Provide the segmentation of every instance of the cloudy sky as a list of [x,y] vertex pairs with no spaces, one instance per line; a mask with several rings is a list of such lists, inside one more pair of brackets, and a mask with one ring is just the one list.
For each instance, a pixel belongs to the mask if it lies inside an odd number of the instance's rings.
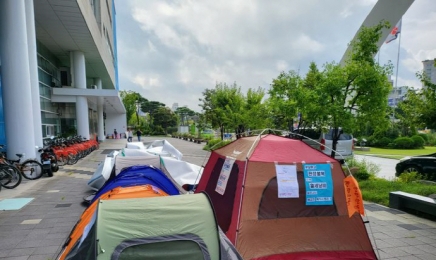
[[[200,111],[198,100],[205,89],[213,89],[217,82],[235,83],[241,87],[244,94],[248,88],[261,87],[268,90],[273,78],[277,77],[281,71],[295,70],[304,76],[311,61],[315,61],[319,68],[327,62],[340,61],[349,43],[375,4],[377,0],[276,0],[272,1],[258,0],[224,0],[220,1],[206,0],[197,1],[191,0],[116,0],[119,79],[120,89],[136,91],[149,100],[162,102],[170,108],[175,102],[180,106],[187,106],[194,111]],[[414,74],[422,69],[422,60],[436,58],[436,0],[416,0],[404,15],[402,22],[399,69],[397,85],[419,87],[420,83]],[[390,60],[396,66],[399,39],[382,46],[379,58],[380,63],[385,64]]]

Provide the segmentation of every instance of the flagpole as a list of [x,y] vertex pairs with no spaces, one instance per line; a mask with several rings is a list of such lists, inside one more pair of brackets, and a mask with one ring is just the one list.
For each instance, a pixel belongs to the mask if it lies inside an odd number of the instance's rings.
[[399,65],[400,49],[401,43],[401,34],[402,34],[400,31],[399,36],[398,50],[397,57],[396,72],[395,87],[396,88],[397,86],[398,73]]
[[[401,38],[402,32],[400,32],[399,34],[399,38],[398,49],[397,56],[396,73],[395,84],[394,93],[398,92],[397,91],[398,74],[399,66],[400,49],[401,43]],[[396,93],[394,96],[394,101],[393,118],[393,122],[395,122],[395,108],[397,107],[396,100]],[[400,28],[401,26],[401,21],[400,23]]]

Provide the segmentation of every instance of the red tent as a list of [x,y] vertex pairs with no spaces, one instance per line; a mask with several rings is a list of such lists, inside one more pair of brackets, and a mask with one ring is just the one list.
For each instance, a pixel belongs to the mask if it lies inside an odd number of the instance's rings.
[[210,197],[216,213],[219,225],[245,259],[377,259],[374,252],[361,216],[357,211],[349,215],[344,184],[345,175],[339,162],[312,148],[301,141],[273,135],[261,135],[257,136],[244,137],[213,151],[206,165],[199,183],[196,192],[205,191]]

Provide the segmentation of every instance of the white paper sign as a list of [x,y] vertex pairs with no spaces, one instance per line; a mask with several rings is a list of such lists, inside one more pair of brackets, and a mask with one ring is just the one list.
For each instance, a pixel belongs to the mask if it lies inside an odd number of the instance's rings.
[[297,178],[297,174],[296,165],[277,165],[276,163],[275,168],[276,166],[276,172],[278,188],[278,198],[299,198],[299,187]]
[[225,192],[226,187],[229,177],[232,168],[235,161],[235,158],[229,157],[227,157],[225,161],[221,170],[220,175],[218,179],[217,184],[215,191],[220,194],[223,195]]

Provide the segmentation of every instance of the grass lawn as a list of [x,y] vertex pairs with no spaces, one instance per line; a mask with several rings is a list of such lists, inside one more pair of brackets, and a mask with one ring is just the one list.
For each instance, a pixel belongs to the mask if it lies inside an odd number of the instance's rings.
[[415,149],[407,150],[393,149],[375,148],[371,147],[369,151],[354,151],[354,154],[361,155],[370,155],[379,157],[396,159],[400,159],[407,156],[424,155],[434,153],[436,153],[436,147],[431,146],[427,146],[423,149]]
[[396,181],[390,181],[383,179],[373,179],[371,180],[365,180],[359,181],[359,186],[361,190],[363,198],[366,201],[372,202],[386,206],[389,206],[389,193],[393,191],[401,191],[409,193],[416,194],[423,196],[428,196],[431,194],[436,194],[436,185],[432,185],[417,183],[415,182],[407,183]]

